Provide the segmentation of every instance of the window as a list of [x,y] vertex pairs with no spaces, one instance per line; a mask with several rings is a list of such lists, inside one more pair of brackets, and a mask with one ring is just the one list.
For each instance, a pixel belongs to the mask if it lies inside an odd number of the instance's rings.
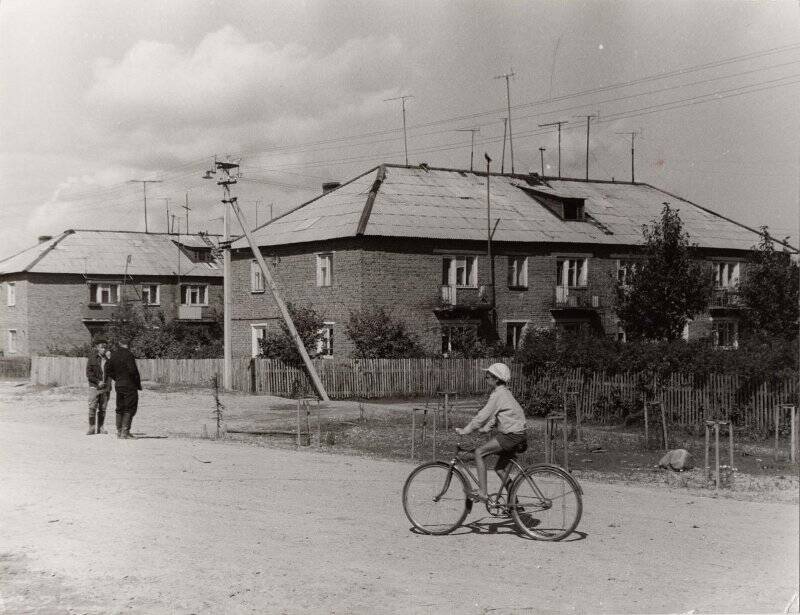
[[250,265],[251,289],[251,293],[259,293],[265,291],[265,279],[258,263],[256,260],[252,260]]
[[181,286],[181,305],[208,305],[208,286],[200,284],[189,284]]
[[738,348],[738,321],[730,319],[714,319],[712,324],[713,346],[720,348]]
[[527,257],[508,257],[508,286],[511,288],[528,288],[528,261]]
[[142,286],[141,293],[141,297],[143,305],[160,305],[160,289],[158,284],[147,284]]
[[261,353],[261,341],[266,339],[267,335],[267,323],[251,324],[251,357],[258,357]]
[[321,253],[316,255],[316,275],[317,287],[332,286],[333,272],[333,253]]
[[477,278],[477,256],[448,256],[443,258],[442,275],[442,285],[460,287],[465,287],[476,288],[478,283]]
[[588,258],[559,258],[557,261],[557,267],[556,274],[558,286],[567,287],[586,287],[588,274]]
[[114,305],[119,303],[120,299],[120,285],[115,283],[89,283],[89,301],[91,304],[108,305]]
[[637,261],[629,260],[617,260],[617,280],[622,285],[628,284],[630,279],[631,274],[635,271],[638,265]]
[[448,356],[450,353],[463,350],[472,346],[477,342],[477,324],[465,323],[442,325],[441,334],[441,350],[443,355]]
[[317,341],[317,346],[316,348],[317,356],[324,358],[332,358],[334,351],[334,322],[324,322],[324,327],[317,332],[321,336]]
[[623,343],[627,342],[627,335],[626,331],[622,322],[617,322],[617,331],[616,338],[618,342]]
[[718,288],[731,288],[737,286],[739,280],[740,262],[717,262],[715,265],[715,286]]
[[7,306],[15,306],[16,302],[16,287],[14,282],[7,282]]
[[525,331],[527,325],[527,321],[508,321],[506,324],[506,345],[516,350],[519,346],[523,339]]
[[17,347],[17,330],[13,329],[8,330],[7,341],[7,352],[10,354],[14,354],[18,352]]

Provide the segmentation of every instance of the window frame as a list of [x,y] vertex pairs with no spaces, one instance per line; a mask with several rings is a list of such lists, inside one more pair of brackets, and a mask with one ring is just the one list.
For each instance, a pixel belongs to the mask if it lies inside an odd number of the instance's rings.
[[[508,288],[513,289],[528,290],[528,256],[515,256],[509,255],[507,263],[508,273]],[[521,261],[521,264],[516,264]]]
[[251,294],[265,293],[266,288],[266,281],[264,276],[256,259],[252,259],[250,262],[250,290]]
[[16,307],[16,282],[6,282],[7,292],[7,300],[6,307]]
[[7,350],[8,354],[18,354],[17,342],[18,342],[18,329],[7,329]]
[[[718,290],[737,288],[740,280],[741,266],[741,261],[729,260],[722,260],[718,261],[714,261],[714,288]],[[724,281],[723,277],[727,278]]]
[[628,278],[638,266],[641,260],[620,258],[616,260],[617,268],[617,283],[623,286],[628,286],[629,282]]
[[[560,256],[556,258],[556,268],[557,286],[565,288],[588,288],[589,257],[583,256]],[[571,273],[573,270],[572,263],[575,263],[575,284],[570,284]],[[567,284],[563,284],[565,272],[566,274],[566,280]],[[564,267],[564,263],[567,263],[567,268]]]
[[[518,349],[521,342],[527,332],[527,328],[530,324],[531,320],[514,320],[510,319],[504,321],[506,326],[506,345],[516,350]],[[516,338],[516,341],[509,345],[509,333],[520,324],[518,335]]]
[[[112,306],[119,305],[121,301],[121,284],[118,282],[109,282],[97,281],[89,283],[90,305],[107,306]],[[102,299],[102,295],[107,288],[109,295],[109,301],[105,303]],[[112,293],[111,291],[113,287],[116,287],[116,300],[111,297]]]
[[[160,297],[160,284],[156,283],[152,283],[150,284],[141,284],[141,292],[142,304],[146,306],[161,306]],[[148,300],[147,302],[144,300],[146,288],[150,289],[155,288],[155,301]],[[150,292],[148,291],[147,295],[150,296]]]
[[[442,256],[442,285],[447,286],[454,287],[458,289],[475,289],[479,288],[478,279],[478,255],[472,254],[450,254]],[[459,284],[458,279],[458,262],[463,260],[464,266],[464,276],[465,284]],[[447,275],[445,280],[445,267],[446,263],[450,263],[447,267]]]
[[[328,251],[324,252],[315,253],[316,271],[316,286],[320,288],[330,287],[333,286],[334,276],[334,251]],[[327,260],[327,271],[322,265],[325,260]]]
[[[472,329],[477,336],[479,328],[479,324],[475,322],[459,321],[449,323],[440,323],[441,353],[443,357],[447,357],[453,352],[452,345],[452,338],[451,331],[459,329]],[[445,340],[447,343],[447,348],[445,351]]]
[[[179,305],[186,306],[209,306],[209,285],[201,283],[182,283],[180,286],[180,290]],[[189,288],[200,288],[203,292],[203,301],[195,303],[184,301],[189,299]]]
[[264,322],[265,323],[251,323],[251,358],[255,358],[259,356],[259,352],[260,350],[258,342],[259,339],[266,339],[266,334],[268,330],[268,323]]
[[323,321],[323,327],[319,329],[317,333],[323,337],[317,339],[316,344],[316,357],[326,359],[333,359],[335,350],[335,322],[329,321]]
[[[712,333],[713,347],[718,349],[725,350],[738,349],[739,343],[739,319],[731,318],[712,318]],[[723,337],[720,332],[721,328],[725,330],[725,341],[730,343],[720,343]],[[730,327],[730,331],[726,330]],[[729,337],[733,339],[726,339]]]

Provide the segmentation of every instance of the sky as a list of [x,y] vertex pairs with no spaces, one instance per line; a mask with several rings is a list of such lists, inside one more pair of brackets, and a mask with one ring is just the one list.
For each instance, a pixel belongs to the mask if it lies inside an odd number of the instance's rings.
[[797,242],[800,219],[800,3],[793,1],[467,1],[140,0],[1,0],[0,19],[0,257],[5,257],[69,228],[145,230],[143,179],[160,182],[146,185],[148,230],[186,229],[186,203],[191,231],[222,232],[222,187],[202,177],[217,159],[240,163],[241,178],[234,188],[250,228],[319,194],[323,181],[347,180],[383,162],[405,162],[401,101],[392,99],[405,96],[409,163],[469,169],[471,153],[471,129],[475,128],[474,166],[485,170],[484,152],[493,159],[492,170],[511,170],[510,146],[503,151],[504,120],[507,116],[506,79],[497,77],[510,72],[511,132],[515,172],[540,172],[543,156],[546,176],[558,174],[557,132],[539,125],[562,120],[562,176],[585,178],[587,115],[591,115],[588,176],[593,179],[631,181],[631,133],[635,134],[635,178],[756,228],[766,224],[774,235]]

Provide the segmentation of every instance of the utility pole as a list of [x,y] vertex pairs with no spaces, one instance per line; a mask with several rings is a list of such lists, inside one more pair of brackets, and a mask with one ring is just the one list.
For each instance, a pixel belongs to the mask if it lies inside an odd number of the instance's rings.
[[546,150],[547,149],[543,147],[539,147],[541,164],[541,174],[543,178],[544,176],[544,168],[543,155]]
[[252,252],[260,268],[265,280],[282,315],[290,333],[302,358],[320,399],[325,402],[330,401],[326,391],[313,365],[303,342],[298,333],[288,310],[279,293],[276,285],[260,251],[253,238],[247,222],[238,204],[236,197],[230,197],[227,201],[230,205],[250,246]]
[[513,138],[511,123],[510,87],[509,81],[515,74],[511,68],[511,72],[496,76],[495,79],[505,79],[507,92],[507,106],[508,114],[507,118],[508,122],[509,141],[510,147],[511,169],[511,173],[514,174],[514,161]]
[[505,173],[504,172],[504,162],[505,158],[506,140],[507,124],[508,118],[504,116],[503,121],[504,128],[503,139],[503,145],[501,159],[501,174]]
[[171,232],[170,215],[169,203],[171,199],[166,197],[159,198],[165,202],[166,218],[166,232],[169,233]]
[[561,169],[561,126],[569,121],[557,121],[553,122],[544,124],[540,124],[537,126],[542,127],[557,126],[558,134],[558,177],[560,180],[562,176]]
[[485,153],[486,165],[487,209],[487,256],[489,261],[490,267],[491,299],[490,310],[490,316],[493,329],[496,335],[497,326],[496,323],[496,304],[495,281],[495,270],[492,252],[492,243],[493,231],[491,223],[490,181],[490,167],[491,159],[487,153]]
[[401,100],[402,109],[403,129],[404,140],[405,158],[405,165],[408,166],[409,165],[408,156],[407,139],[406,122],[405,101],[415,97],[411,95],[401,95],[401,96],[389,99],[385,99],[385,101],[390,101]]
[[141,183],[143,187],[144,209],[145,234],[148,232],[147,207],[146,185],[149,183],[162,183],[162,180],[128,180],[127,184],[128,183]]
[[585,155],[586,163],[585,161],[586,173],[585,178],[588,182],[589,176],[589,148],[590,140],[589,142],[590,132],[590,122],[592,118],[596,118],[599,116],[596,114],[590,114],[583,116],[575,116],[578,117],[585,117],[587,122],[586,143],[586,157]]
[[185,195],[185,205],[181,207],[185,210],[186,222],[186,230],[187,236],[189,233],[189,211],[192,209],[189,207],[189,203],[188,192],[186,192]]
[[638,135],[638,131],[631,131],[627,132],[619,132],[615,134],[624,135],[630,135],[631,141],[631,183],[635,183],[635,168],[634,163],[635,157],[634,138]]
[[479,132],[479,128],[473,128],[469,129],[456,129],[457,132],[471,132],[471,146],[470,167],[470,171],[473,171],[474,151],[474,143],[475,133]]

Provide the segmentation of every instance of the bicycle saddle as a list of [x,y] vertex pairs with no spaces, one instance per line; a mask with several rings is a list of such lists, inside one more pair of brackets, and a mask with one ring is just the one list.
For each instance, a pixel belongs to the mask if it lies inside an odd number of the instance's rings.
[[477,447],[473,445],[465,445],[459,442],[456,446],[458,452],[474,452]]

